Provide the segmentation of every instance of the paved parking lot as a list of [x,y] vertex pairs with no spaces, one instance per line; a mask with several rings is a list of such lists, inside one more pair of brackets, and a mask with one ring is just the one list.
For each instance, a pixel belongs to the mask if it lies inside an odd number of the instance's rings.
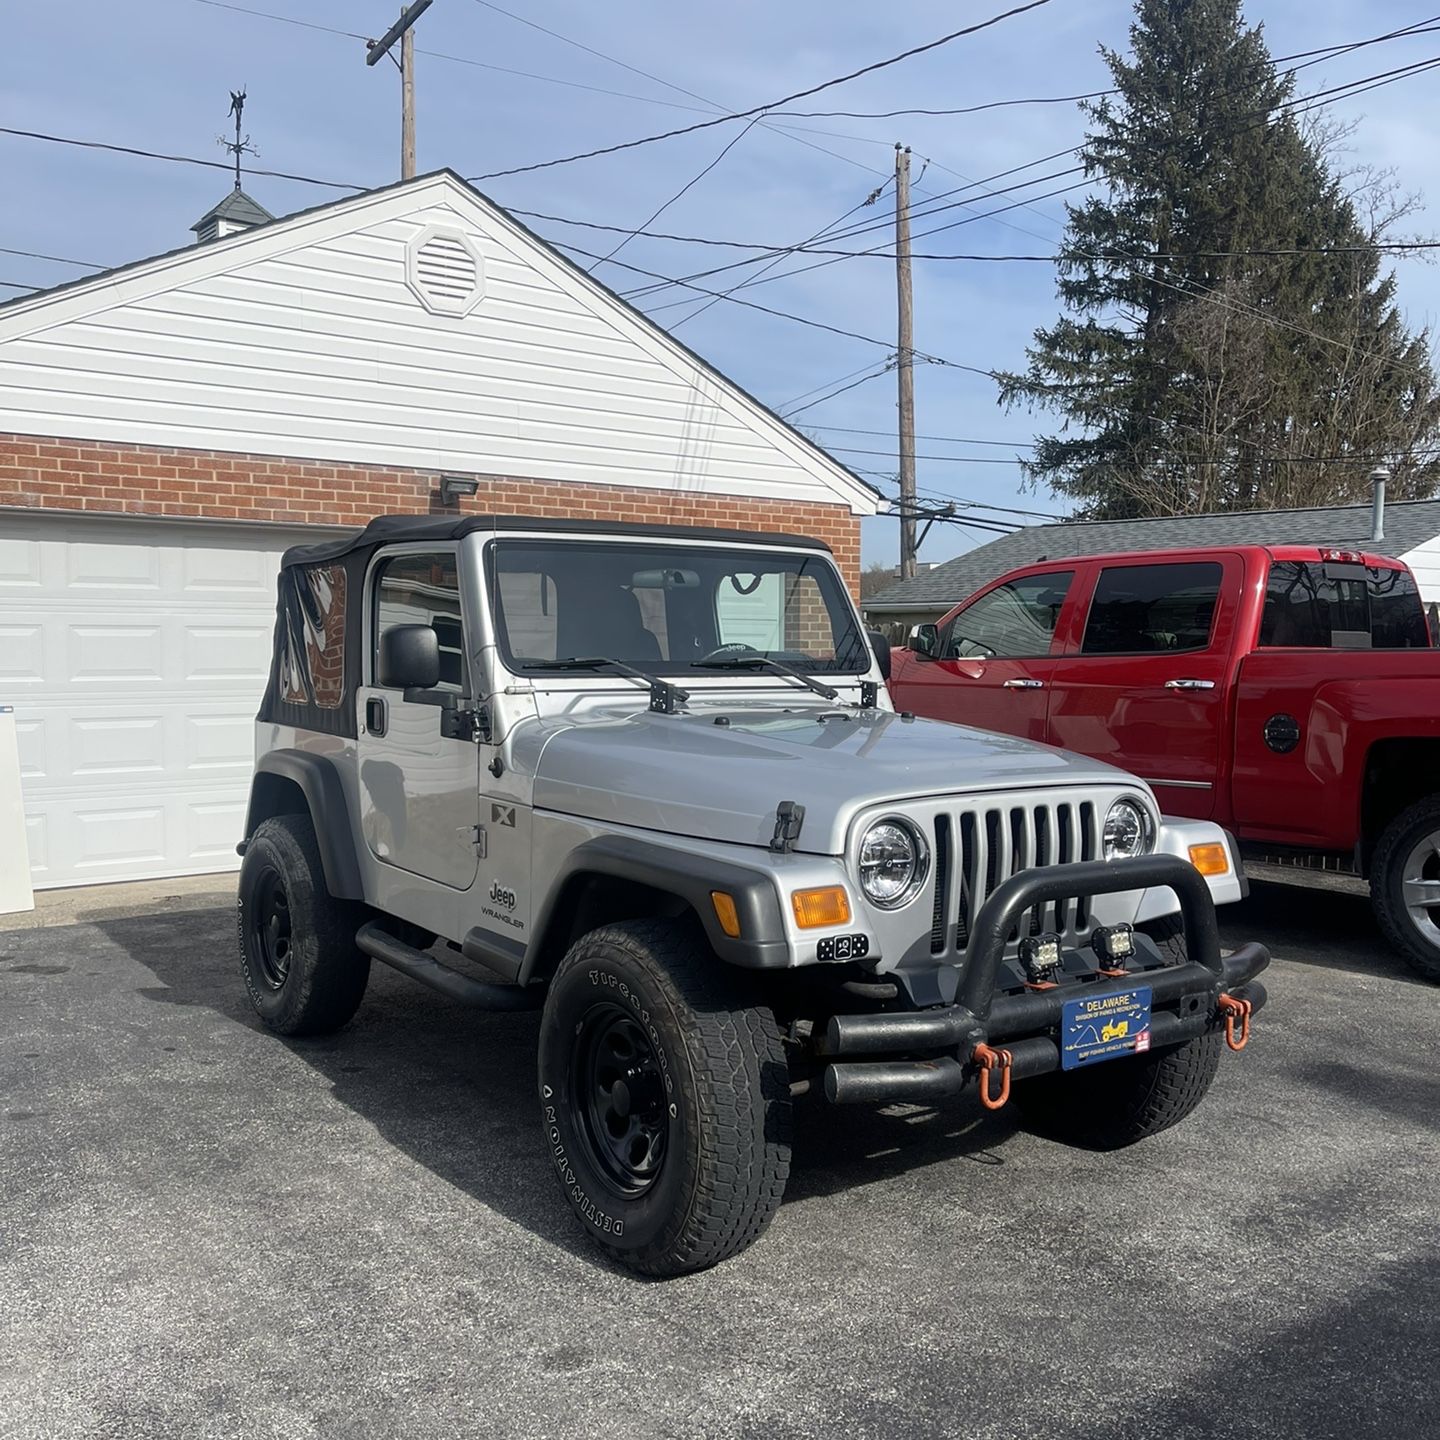
[[326,1041],[284,1044],[261,1030],[243,998],[227,909],[192,909],[0,934],[0,1436],[26,1436],[969,1436],[1360,1436],[1420,1433],[1439,1410],[1440,991],[1412,980],[1375,938],[1363,900],[1263,885],[1227,922],[1227,939],[1262,938],[1275,949],[1270,1006],[1247,1053],[1227,1058],[1212,1097],[1187,1125],[1120,1155],[1089,1155],[1037,1140],[965,1100],[940,1111],[802,1112],[790,1197],[766,1240],[733,1263],[679,1282],[641,1283],[599,1261],[572,1224],[539,1142],[531,1090],[535,1017],[473,1016],[379,968],[353,1028]]

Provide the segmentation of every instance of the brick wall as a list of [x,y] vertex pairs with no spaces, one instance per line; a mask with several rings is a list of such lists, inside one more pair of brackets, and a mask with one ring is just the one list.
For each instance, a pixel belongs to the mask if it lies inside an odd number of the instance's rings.
[[[440,471],[388,469],[254,455],[0,434],[0,506],[259,521],[360,525],[380,512],[443,513],[434,497]],[[460,510],[781,531],[811,535],[828,543],[852,591],[858,594],[860,522],[843,504],[810,504],[746,497],[481,476],[477,496],[460,501]]]

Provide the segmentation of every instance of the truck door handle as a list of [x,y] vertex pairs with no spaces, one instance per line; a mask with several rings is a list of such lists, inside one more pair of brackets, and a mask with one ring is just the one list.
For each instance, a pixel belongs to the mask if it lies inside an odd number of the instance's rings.
[[1030,678],[1013,678],[1003,681],[1003,688],[1011,688],[1032,690],[1041,688],[1045,685],[1042,680]]
[[1199,691],[1206,691],[1215,689],[1216,682],[1211,680],[1188,678],[1166,680],[1164,688],[1172,690]]
[[366,702],[365,715],[366,732],[378,736],[383,736],[386,731],[386,705],[384,699],[380,697],[370,697]]

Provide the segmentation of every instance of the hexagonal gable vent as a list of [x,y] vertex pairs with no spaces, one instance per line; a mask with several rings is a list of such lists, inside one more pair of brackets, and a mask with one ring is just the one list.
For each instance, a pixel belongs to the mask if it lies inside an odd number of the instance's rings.
[[433,313],[460,317],[471,312],[484,296],[484,260],[468,236],[460,231],[439,226],[430,226],[412,239],[407,248],[407,284],[424,306]]

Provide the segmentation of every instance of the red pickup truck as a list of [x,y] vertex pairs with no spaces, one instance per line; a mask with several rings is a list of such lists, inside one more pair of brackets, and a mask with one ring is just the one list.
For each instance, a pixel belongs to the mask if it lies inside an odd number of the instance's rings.
[[1368,879],[1375,912],[1386,935],[1421,973],[1440,982],[1440,655],[1431,641],[1415,579],[1402,563],[1369,553],[1292,546],[1219,548],[1061,558],[1012,570],[960,604],[937,624],[915,627],[909,649],[896,651],[890,685],[897,709],[1014,734],[1113,762],[1148,781],[1166,813],[1215,821],[1233,831],[1247,852],[1353,870]]

